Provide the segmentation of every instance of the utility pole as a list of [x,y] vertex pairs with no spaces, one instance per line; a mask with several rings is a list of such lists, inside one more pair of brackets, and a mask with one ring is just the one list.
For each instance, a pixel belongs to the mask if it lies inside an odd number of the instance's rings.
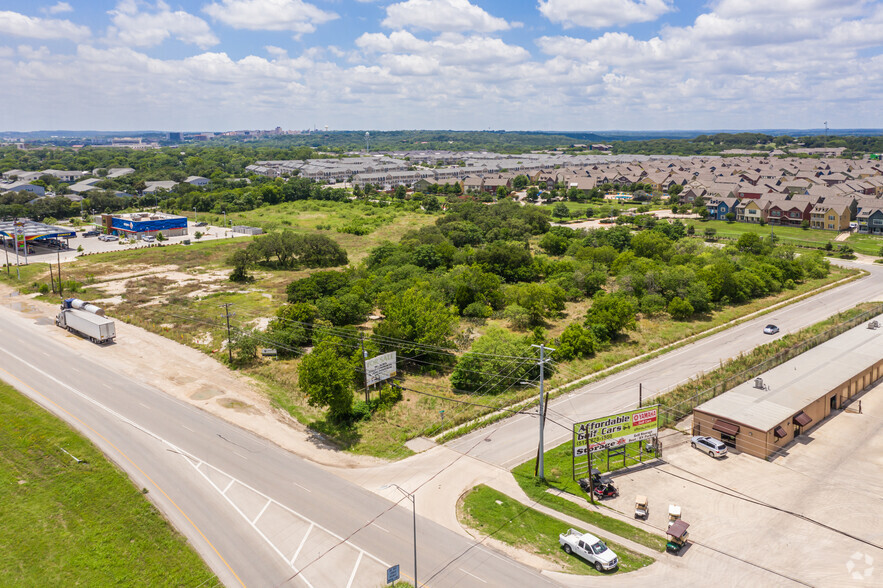
[[642,406],[642,383],[639,383],[639,399],[638,408],[641,408]]
[[232,354],[232,345],[231,336],[230,317],[235,315],[235,313],[230,313],[228,308],[234,304],[232,303],[224,303],[224,304],[219,305],[225,309],[225,315],[222,315],[226,318],[226,322],[228,334],[228,355],[231,365],[233,361]]
[[539,380],[539,444],[538,448],[537,473],[540,480],[544,480],[544,424],[545,408],[544,397],[544,364],[550,360],[545,357],[545,351],[554,351],[554,348],[548,348],[543,344],[538,345],[532,345],[532,347],[536,347],[540,349],[539,366],[540,371]]
[[6,259],[6,266],[7,274],[9,277],[10,273],[10,268],[8,256],[8,246],[6,242],[6,238],[4,238],[3,241],[4,250]]
[[57,251],[57,270],[58,286],[58,290],[59,296],[63,298],[63,290],[61,273],[60,264],[60,252]]
[[367,353],[364,347],[364,334],[360,332],[360,341],[363,363],[363,368],[365,376],[365,399],[366,405],[369,401],[368,377],[366,361],[367,359]]

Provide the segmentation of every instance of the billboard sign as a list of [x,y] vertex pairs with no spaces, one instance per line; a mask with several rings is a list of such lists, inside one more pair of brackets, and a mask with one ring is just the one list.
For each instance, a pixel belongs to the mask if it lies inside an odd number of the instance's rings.
[[370,386],[381,381],[394,377],[396,374],[396,352],[394,351],[366,360],[365,364],[366,386]]
[[589,449],[593,452],[620,446],[628,443],[652,438],[657,435],[658,407],[652,406],[574,424],[573,452],[575,457],[585,456]]

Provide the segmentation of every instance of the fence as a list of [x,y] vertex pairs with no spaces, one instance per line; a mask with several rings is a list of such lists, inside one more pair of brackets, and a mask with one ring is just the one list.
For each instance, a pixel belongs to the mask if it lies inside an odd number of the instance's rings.
[[825,331],[811,338],[796,344],[778,353],[766,360],[749,367],[742,371],[729,377],[723,381],[701,391],[695,395],[670,406],[666,406],[666,399],[675,399],[679,389],[675,389],[655,399],[659,405],[659,427],[671,426],[688,415],[699,405],[787,361],[824,342],[829,340],[883,312],[883,304],[878,304],[872,308],[852,318],[834,325]]

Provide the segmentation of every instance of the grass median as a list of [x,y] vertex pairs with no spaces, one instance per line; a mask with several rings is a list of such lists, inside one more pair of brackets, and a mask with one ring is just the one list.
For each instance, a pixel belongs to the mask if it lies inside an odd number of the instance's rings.
[[566,491],[576,496],[585,497],[585,493],[580,489],[577,482],[572,479],[570,451],[571,443],[568,442],[546,452],[544,458],[546,473],[546,481],[540,481],[534,476],[535,458],[513,469],[513,475],[520,486],[530,498],[545,506],[621,537],[635,542],[657,551],[664,552],[666,541],[664,537],[651,533],[620,520],[583,507],[565,498],[548,493],[547,490],[553,488]]
[[58,419],[43,410],[6,384],[0,383],[0,518],[3,522],[3,532],[0,536],[0,585],[5,586],[150,586],[161,585],[210,587],[220,584],[201,559],[122,472],[104,458],[100,451]]
[[601,575],[629,572],[645,567],[656,561],[651,557],[637,553],[603,537],[599,537],[617,554],[620,563],[618,569],[613,572],[598,572],[587,562],[575,555],[566,555],[559,545],[559,534],[567,532],[568,524],[529,507],[485,485],[479,485],[464,496],[458,504],[458,517],[463,524],[485,535],[522,550],[544,558],[558,565],[563,571],[574,574]]

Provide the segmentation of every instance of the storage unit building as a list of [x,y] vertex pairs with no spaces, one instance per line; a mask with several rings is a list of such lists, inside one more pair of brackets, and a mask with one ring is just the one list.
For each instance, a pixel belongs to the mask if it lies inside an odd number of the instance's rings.
[[733,389],[696,407],[693,412],[693,434],[713,436],[733,448],[761,458],[772,458],[796,437],[809,431],[859,392],[883,377],[883,328],[869,328],[869,323],[864,323]]

